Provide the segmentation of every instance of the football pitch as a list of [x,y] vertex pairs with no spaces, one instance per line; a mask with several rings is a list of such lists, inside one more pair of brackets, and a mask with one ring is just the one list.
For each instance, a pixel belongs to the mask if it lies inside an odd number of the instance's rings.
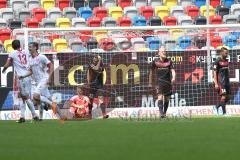
[[51,160],[60,159],[102,160],[114,159],[145,160],[165,159],[178,160],[196,159],[203,160],[225,160],[238,159],[240,156],[240,118],[236,117],[222,117],[220,118],[209,118],[175,119],[170,119],[162,121],[132,121],[116,119],[81,121],[67,121],[63,124],[56,120],[47,120],[37,123],[33,123],[27,122],[23,124],[18,124],[13,121],[0,121],[0,160],[28,160],[33,159],[40,160],[47,159]]

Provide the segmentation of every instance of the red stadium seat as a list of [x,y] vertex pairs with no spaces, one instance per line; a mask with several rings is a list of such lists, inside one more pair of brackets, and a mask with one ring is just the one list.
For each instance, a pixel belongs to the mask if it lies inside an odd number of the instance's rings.
[[177,21],[176,17],[170,16],[165,16],[163,19],[163,24],[166,26],[173,26],[177,25]]
[[211,46],[214,46],[212,47],[217,48],[218,46],[222,46],[223,44],[222,45],[222,40],[221,36],[214,36],[210,37]]
[[11,35],[11,30],[8,28],[1,28],[0,31],[0,42],[1,40],[4,44],[4,41],[10,39]]
[[105,51],[109,51],[115,48],[116,44],[115,46],[115,43],[114,43],[112,38],[104,38],[100,39],[99,45],[100,43],[100,48],[104,50]]
[[97,17],[90,17],[89,19],[88,17],[87,23],[89,27],[100,27],[101,25],[101,19]]
[[222,0],[210,0],[210,5],[214,7],[214,8],[219,5],[220,5],[221,1]]
[[131,26],[132,24],[131,18],[129,17],[120,17],[117,22],[119,26]]
[[25,20],[25,25],[29,28],[38,28],[39,27],[39,23],[38,19],[34,18],[28,18],[26,19]]
[[54,39],[60,39],[60,35],[58,34],[51,34],[53,35],[49,35],[51,36],[47,38],[52,42],[53,42]]
[[38,21],[39,22],[41,22],[43,18],[46,18],[46,13],[45,9],[41,8],[33,8],[32,11],[32,17],[36,18]]
[[209,19],[209,23],[212,24],[222,24],[222,17],[220,15],[216,15],[214,16],[210,16]]
[[0,0],[0,8],[7,8],[7,0]]
[[117,5],[118,3],[118,7],[119,6],[123,9],[128,6],[132,6],[132,0],[118,0]]
[[93,9],[93,13],[95,16],[96,17],[100,18],[101,21],[103,18],[108,16],[108,12],[106,8],[102,7],[96,7]]
[[192,19],[193,19],[199,15],[199,8],[196,6],[190,6],[186,7],[186,12],[188,16],[192,17]]
[[80,31],[80,33],[79,38],[83,41],[85,41],[92,37],[92,31]]
[[146,18],[147,20],[151,17],[152,17],[154,13],[154,9],[150,6],[141,6],[140,9],[140,14]]
[[56,6],[60,8],[61,11],[63,11],[63,8],[71,6],[70,5],[70,0],[56,0]]

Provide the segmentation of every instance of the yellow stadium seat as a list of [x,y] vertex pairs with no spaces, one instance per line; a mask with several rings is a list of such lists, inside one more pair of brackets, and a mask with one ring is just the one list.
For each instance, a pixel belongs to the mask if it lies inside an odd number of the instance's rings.
[[123,16],[123,12],[121,7],[109,7],[108,10],[109,16],[110,14],[112,18],[113,17],[116,21],[117,20],[121,17]]
[[166,6],[170,7],[173,6],[177,6],[177,0],[163,0],[163,4]]
[[4,43],[4,47],[7,53],[11,53],[14,49],[12,47],[12,41],[14,40],[9,39],[11,40],[5,40]]
[[64,39],[54,39],[53,42],[53,46],[56,52],[60,52],[67,49],[68,48],[68,44],[66,40]]
[[228,46],[224,45],[222,46],[218,46],[217,49],[222,49],[220,48],[224,47],[228,49],[232,49]]
[[171,29],[169,30],[171,37],[172,37],[176,40],[178,40],[179,37],[184,35],[184,31],[181,29]]
[[[205,6],[201,6],[200,11],[201,15],[202,15],[206,17],[207,15],[206,9],[207,10],[206,4]],[[215,10],[210,4],[209,6],[209,16],[214,16],[215,14]]]
[[93,31],[93,36],[96,37],[97,42],[99,42],[101,38],[103,38],[107,37],[107,33],[109,32],[103,30],[101,31]]
[[150,49],[148,48],[138,48],[134,50],[136,51],[143,52],[150,51]]
[[41,0],[41,6],[46,10],[50,9],[51,8],[55,7],[55,0]]
[[56,22],[56,26],[62,28],[66,28],[71,27],[71,22],[69,18],[57,18]]
[[159,18],[164,19],[162,18],[169,15],[169,8],[166,6],[156,6],[155,9],[155,15],[161,17]]

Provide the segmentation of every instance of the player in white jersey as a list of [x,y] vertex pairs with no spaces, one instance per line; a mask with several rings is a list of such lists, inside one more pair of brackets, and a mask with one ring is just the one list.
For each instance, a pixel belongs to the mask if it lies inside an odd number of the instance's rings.
[[16,122],[21,123],[25,122],[25,103],[28,106],[32,114],[33,119],[36,121],[40,120],[39,119],[35,112],[34,104],[33,103],[30,98],[31,86],[31,79],[28,77],[19,79],[21,78],[18,77],[20,77],[27,74],[29,69],[29,62],[28,64],[29,59],[29,55],[28,51],[21,50],[20,45],[20,41],[18,40],[13,40],[12,44],[12,48],[15,50],[13,52],[9,54],[8,58],[5,65],[4,66],[3,73],[6,71],[9,66],[13,65],[15,74],[17,78],[19,90],[19,95],[22,99],[24,103],[20,105],[21,114],[20,119]]
[[51,100],[51,96],[49,91],[48,89],[48,85],[50,81],[52,73],[53,73],[53,66],[50,60],[44,55],[37,52],[38,48],[38,43],[34,42],[33,42],[29,44],[29,50],[32,57],[32,58],[29,65],[30,67],[28,73],[21,77],[22,78],[28,77],[28,76],[32,75],[32,77],[35,83],[33,93],[33,97],[34,103],[38,106],[40,113],[40,119],[42,119],[43,107],[41,106],[41,102],[43,102],[51,106],[54,114],[58,113],[61,119],[62,118],[60,110],[56,104],[56,103]]

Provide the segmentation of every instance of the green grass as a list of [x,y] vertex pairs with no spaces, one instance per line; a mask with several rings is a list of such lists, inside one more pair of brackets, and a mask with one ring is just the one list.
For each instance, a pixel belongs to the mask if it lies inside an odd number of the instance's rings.
[[141,122],[118,120],[102,120],[80,121],[69,121],[62,124],[54,120],[44,121],[40,123],[31,123],[17,124],[13,121],[0,121],[0,160],[13,160],[47,159],[51,160],[60,159],[77,159],[82,160],[101,159],[106,160],[110,159],[114,160],[119,159],[123,160],[130,159],[139,160],[143,159],[148,160],[158,159],[186,160],[190,159],[213,160],[225,160],[238,159],[240,156],[240,118],[195,118],[191,120],[172,120],[161,122]]

